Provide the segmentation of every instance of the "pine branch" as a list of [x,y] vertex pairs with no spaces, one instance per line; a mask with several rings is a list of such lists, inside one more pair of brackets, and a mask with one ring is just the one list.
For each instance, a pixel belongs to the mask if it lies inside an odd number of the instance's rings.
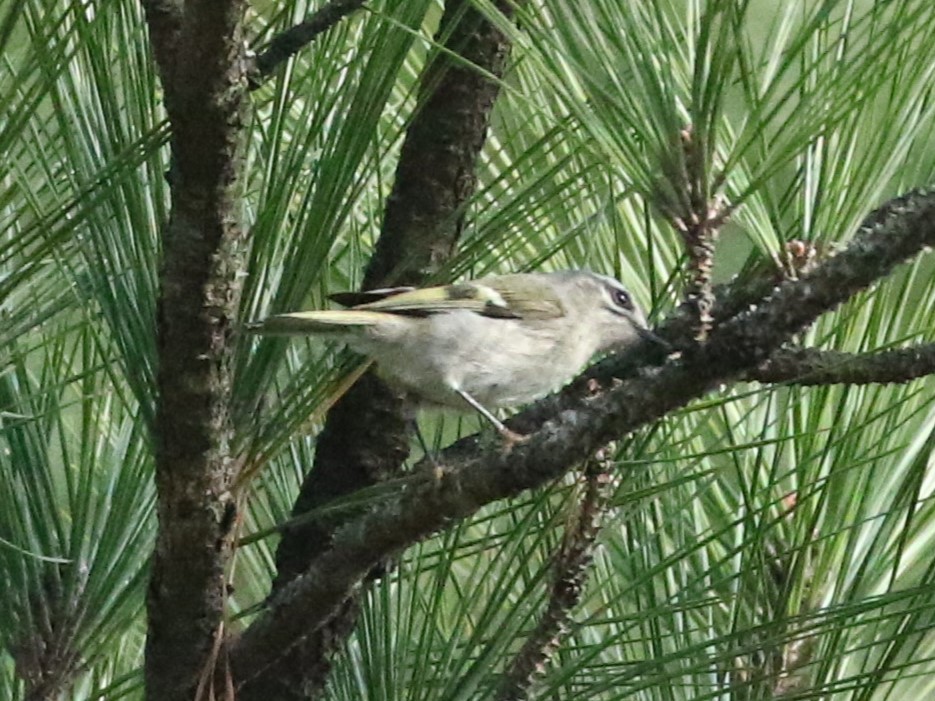
[[[500,84],[488,76],[502,76],[510,47],[506,37],[466,2],[448,2],[437,35],[446,44],[423,73],[417,109],[403,144],[393,189],[387,201],[382,232],[364,278],[364,289],[396,284],[417,284],[439,269],[454,249],[461,233],[463,208],[476,188],[475,164],[486,136],[491,112]],[[305,480],[292,512],[296,518],[335,499],[383,480],[397,472],[409,453],[409,426],[407,411],[398,396],[372,374],[365,374],[332,409],[317,444],[315,464]],[[323,628],[283,654],[240,689],[240,699],[266,699],[271,688],[282,698],[305,698],[324,683],[334,650],[340,647],[352,629],[358,608],[351,594],[357,584],[347,590],[345,599]],[[286,528],[276,554],[277,577],[273,587],[273,597],[329,547],[333,533],[344,521],[331,519]],[[308,630],[315,630],[318,621],[313,621]]]
[[184,6],[182,0],[143,0],[142,4],[146,14],[146,19],[154,55],[164,80],[171,82],[176,58],[176,47],[181,31]]
[[230,485],[238,467],[229,452],[231,429],[227,416],[230,384],[231,338],[241,285],[241,242],[244,234],[239,224],[240,149],[247,92],[241,22],[246,4],[241,0],[193,3],[147,2],[146,11],[172,131],[171,214],[162,231],[162,260],[157,324],[158,344],[158,396],[154,432],[158,526],[147,605],[149,629],[145,670],[147,697],[167,701],[194,699],[200,679],[210,678],[222,629],[227,592],[224,574],[232,553],[231,532],[237,511]]
[[661,189],[655,196],[656,204],[670,220],[682,237],[688,256],[688,263],[686,271],[685,305],[691,309],[693,318],[692,339],[698,341],[704,341],[714,321],[712,311],[715,301],[712,277],[716,241],[729,211],[720,201],[711,198],[705,163],[705,145],[699,143],[693,129],[689,126],[680,133],[681,158],[675,158],[670,178],[679,185],[680,202],[670,202]]
[[272,75],[276,68],[308,45],[320,35],[328,31],[343,19],[362,7],[366,0],[332,0],[313,13],[304,21],[275,36],[263,51],[257,55],[248,71],[250,78],[250,89],[257,89]]
[[935,344],[929,343],[906,348],[858,353],[851,353],[811,348],[778,350],[764,365],[748,373],[749,379],[767,383],[780,383],[808,386],[835,384],[856,384],[905,383],[935,373]]
[[566,527],[565,537],[555,560],[555,574],[546,608],[538,623],[505,671],[502,686],[497,698],[503,701],[520,701],[530,697],[530,691],[570,629],[572,611],[578,606],[587,578],[588,569],[592,562],[595,544],[601,529],[604,514],[612,491],[609,487],[609,462],[597,457],[587,463],[583,476],[584,488],[574,521]]

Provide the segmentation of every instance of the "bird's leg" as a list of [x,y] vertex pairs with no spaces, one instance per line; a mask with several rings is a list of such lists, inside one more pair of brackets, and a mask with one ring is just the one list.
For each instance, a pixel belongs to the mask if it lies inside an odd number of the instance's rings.
[[455,389],[459,396],[494,426],[501,436],[507,443],[508,447],[512,447],[512,445],[528,441],[529,437],[515,432],[511,430],[507,427],[487,409],[470,395],[466,392],[460,389]]

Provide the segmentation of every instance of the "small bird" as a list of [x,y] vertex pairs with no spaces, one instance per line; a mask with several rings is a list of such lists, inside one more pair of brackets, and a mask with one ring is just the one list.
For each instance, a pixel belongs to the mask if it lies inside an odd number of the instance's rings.
[[331,295],[331,299],[349,308],[279,314],[248,325],[248,330],[262,334],[289,335],[323,335],[340,341],[376,362],[379,375],[424,403],[458,408],[472,407],[490,422],[507,440],[521,439],[492,414],[491,408],[518,406],[540,398],[569,382],[593,356],[629,346],[643,338],[666,344],[648,329],[645,318],[622,283],[610,277],[582,269],[545,273],[511,274],[428,288],[400,287]]

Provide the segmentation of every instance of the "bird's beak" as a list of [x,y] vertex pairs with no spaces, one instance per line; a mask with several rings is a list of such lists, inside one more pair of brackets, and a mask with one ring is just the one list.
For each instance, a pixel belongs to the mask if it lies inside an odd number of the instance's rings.
[[669,352],[673,350],[672,344],[657,335],[647,327],[636,327],[637,332],[640,337],[657,345],[666,351]]

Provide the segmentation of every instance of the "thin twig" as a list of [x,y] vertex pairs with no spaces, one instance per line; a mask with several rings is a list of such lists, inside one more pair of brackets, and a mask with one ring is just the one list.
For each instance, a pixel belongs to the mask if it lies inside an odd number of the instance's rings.
[[332,0],[302,22],[275,36],[261,53],[257,55],[249,72],[250,78],[250,89],[257,89],[271,75],[276,68],[309,44],[317,37],[330,29],[343,19],[362,7],[365,0]]
[[674,157],[667,160],[663,167],[664,177],[658,184],[654,198],[657,208],[672,224],[684,241],[688,258],[686,269],[685,305],[691,309],[691,337],[698,342],[704,342],[714,322],[713,311],[715,300],[712,279],[715,246],[719,231],[732,211],[720,197],[712,196],[705,156],[706,146],[691,125],[687,125],[678,135],[678,145],[673,151]]
[[567,526],[561,548],[555,559],[555,577],[551,588],[547,606],[538,624],[504,673],[504,678],[498,697],[499,701],[520,701],[527,698],[536,680],[545,670],[547,664],[570,629],[572,611],[579,605],[587,577],[587,571],[592,561],[595,545],[611,493],[609,472],[613,464],[600,456],[588,461],[583,471],[584,489],[573,522]]

